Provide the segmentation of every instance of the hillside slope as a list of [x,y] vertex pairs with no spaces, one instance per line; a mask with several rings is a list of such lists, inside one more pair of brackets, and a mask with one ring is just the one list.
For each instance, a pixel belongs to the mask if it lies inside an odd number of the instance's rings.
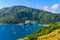
[[12,24],[23,23],[27,20],[29,20],[38,21],[40,25],[41,24],[50,24],[58,22],[60,22],[60,14],[55,14],[41,10],[27,7],[23,6],[11,6],[13,7],[9,7],[1,9],[0,10],[0,23],[5,23]]
[[[60,40],[60,29],[57,29],[52,32],[46,35],[38,37],[37,40]],[[23,39],[17,39],[20,40],[31,40],[29,38],[25,38]]]
[[[58,38],[57,36],[60,35],[59,33],[60,32],[60,23],[57,23],[50,26],[43,28],[39,30],[38,31],[24,38],[22,40],[40,40],[41,39],[41,40],[44,40],[44,38],[46,39],[46,37],[50,39],[50,38],[53,39],[53,38],[51,38],[53,35],[56,35],[54,36],[55,39],[55,37]],[[41,36],[44,36],[44,37],[41,37]],[[21,40],[21,39],[18,39],[18,40]],[[49,37],[47,37],[48,35]],[[53,30],[56,30],[56,31]],[[55,32],[56,32],[56,33]],[[44,36],[45,35],[45,36]],[[41,37],[41,38],[40,37]],[[43,38],[43,39],[42,39]]]
[[56,29],[58,30],[55,30],[52,32],[46,35],[40,37],[39,36],[37,40],[60,40],[60,29]]

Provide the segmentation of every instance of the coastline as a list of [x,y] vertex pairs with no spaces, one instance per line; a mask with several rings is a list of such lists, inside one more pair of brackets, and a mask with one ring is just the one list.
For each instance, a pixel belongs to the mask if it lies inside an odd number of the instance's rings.
[[50,24],[38,24],[41,26],[50,26]]
[[[38,24],[36,25],[43,26],[50,26],[52,24]],[[23,24],[9,24],[9,25],[25,25]],[[0,25],[8,25],[8,24],[5,24],[0,23]],[[28,25],[28,24],[27,23],[27,25]]]

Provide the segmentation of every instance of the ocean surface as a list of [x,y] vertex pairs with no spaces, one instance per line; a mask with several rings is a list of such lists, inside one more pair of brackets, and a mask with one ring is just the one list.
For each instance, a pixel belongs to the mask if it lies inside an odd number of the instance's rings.
[[39,29],[44,27],[44,26],[32,25],[20,25],[22,26],[18,25],[0,25],[0,40],[17,40],[18,38],[22,38],[26,36],[35,32]]

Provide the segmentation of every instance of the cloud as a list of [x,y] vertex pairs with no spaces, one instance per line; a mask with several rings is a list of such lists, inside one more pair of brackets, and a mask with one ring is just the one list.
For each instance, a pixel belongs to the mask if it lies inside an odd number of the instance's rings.
[[60,4],[54,4],[53,7],[52,5],[50,9],[52,13],[56,13],[54,12],[58,9],[59,5]]
[[44,6],[43,8],[45,11],[49,11],[49,7],[48,6]]
[[59,4],[55,4],[50,8],[53,9],[57,9],[59,6]]
[[55,4],[50,7],[48,6],[44,6],[43,8],[45,11],[49,11],[50,12],[55,13],[58,8],[60,5],[60,4]]

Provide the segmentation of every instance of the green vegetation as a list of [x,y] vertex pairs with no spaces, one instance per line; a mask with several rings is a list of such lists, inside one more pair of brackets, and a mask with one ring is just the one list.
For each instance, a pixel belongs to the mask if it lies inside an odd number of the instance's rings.
[[55,23],[57,24],[54,24],[50,26],[43,28],[39,30],[33,34],[30,35],[24,38],[27,38],[25,39],[30,38],[29,40],[37,40],[38,37],[48,34],[57,29],[60,29],[60,23]]
[[36,39],[39,40],[60,40],[60,28],[58,29],[57,29],[46,35],[41,36]]
[[0,23],[2,23],[7,24],[5,23],[10,24],[12,24],[23,23],[27,20],[36,20],[40,23],[38,24],[52,24],[58,22],[60,22],[60,14],[55,14],[41,10],[31,8],[23,6],[12,6],[14,7],[9,7],[1,9],[0,10]]

